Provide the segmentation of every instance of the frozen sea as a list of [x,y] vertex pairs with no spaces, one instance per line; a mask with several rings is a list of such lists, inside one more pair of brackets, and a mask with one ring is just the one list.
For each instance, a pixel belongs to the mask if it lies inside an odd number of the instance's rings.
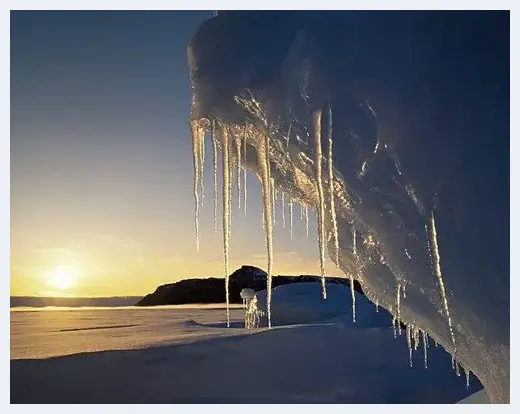
[[231,329],[225,326],[226,314],[224,305],[192,305],[147,308],[129,307],[107,308],[11,308],[11,403],[454,403],[482,388],[476,377],[471,376],[468,391],[464,375],[457,377],[452,369],[450,356],[439,347],[431,345],[428,351],[428,370],[424,366],[422,348],[414,353],[414,366],[410,369],[405,334],[394,339],[392,328],[360,328],[335,320],[305,325],[295,325],[247,331],[243,328],[243,311],[241,307],[231,309]]

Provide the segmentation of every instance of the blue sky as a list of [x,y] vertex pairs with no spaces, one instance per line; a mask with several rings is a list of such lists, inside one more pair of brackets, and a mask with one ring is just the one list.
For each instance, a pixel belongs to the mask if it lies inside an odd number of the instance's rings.
[[[125,12],[67,11],[11,12],[11,294],[64,294],[86,296],[145,294],[159,284],[193,276],[222,276],[221,235],[213,231],[211,158],[206,158],[206,205],[201,216],[201,249],[198,255],[195,250],[192,154],[189,128],[190,88],[186,52],[187,44],[202,21],[212,16],[211,11]],[[249,176],[247,220],[234,204],[231,252],[231,267],[245,263],[267,267],[260,213],[260,189],[254,177]],[[275,273],[319,273],[319,266],[313,219],[309,238],[299,218],[299,206],[294,207],[294,240],[279,222],[275,230]],[[62,274],[65,267],[74,281],[66,291],[57,291],[51,275]],[[328,268],[337,273],[330,262]]]

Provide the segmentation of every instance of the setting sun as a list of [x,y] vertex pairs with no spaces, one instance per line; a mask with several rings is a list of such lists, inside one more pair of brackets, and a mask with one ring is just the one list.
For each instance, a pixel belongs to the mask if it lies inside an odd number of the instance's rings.
[[69,288],[74,285],[75,281],[75,276],[73,271],[70,267],[61,266],[53,269],[46,275],[48,283],[53,287],[61,290],[65,290]]

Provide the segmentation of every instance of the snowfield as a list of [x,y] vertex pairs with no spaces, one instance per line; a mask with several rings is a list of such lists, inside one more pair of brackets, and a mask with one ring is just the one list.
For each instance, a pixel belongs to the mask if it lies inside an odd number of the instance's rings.
[[294,325],[249,331],[243,330],[243,309],[231,308],[231,328],[225,328],[226,308],[212,306],[190,307],[177,306],[154,308],[120,308],[11,311],[11,403],[456,403],[482,387],[472,375],[468,392],[464,375],[457,377],[451,367],[451,358],[446,352],[432,343],[428,351],[428,369],[424,368],[422,347],[414,354],[414,366],[410,369],[405,334],[394,340],[392,328],[372,327],[359,328],[345,321],[349,318],[338,318],[317,323]]

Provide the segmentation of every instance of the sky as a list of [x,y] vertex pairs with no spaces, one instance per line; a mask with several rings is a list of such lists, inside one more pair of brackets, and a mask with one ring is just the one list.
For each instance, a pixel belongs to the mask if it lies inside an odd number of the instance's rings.
[[[201,23],[212,16],[212,12],[170,11],[165,12],[77,11],[17,11],[11,15],[11,295],[96,296],[144,295],[154,290],[158,285],[192,277],[223,276],[221,221],[215,234],[213,223],[211,157],[206,157],[205,176],[205,204],[201,213],[200,252],[196,251],[194,223],[193,174],[189,118],[191,96],[186,52],[187,44]],[[289,229],[289,210],[286,206],[287,227],[282,227],[280,203],[274,234],[274,274],[319,274],[319,260],[314,217],[311,216],[309,237],[300,218],[300,206],[294,205],[293,238]],[[260,187],[254,176],[249,175],[247,217],[233,204],[230,269],[249,264],[265,268],[267,263],[261,217]],[[340,275],[329,260],[326,268],[329,274]]]

